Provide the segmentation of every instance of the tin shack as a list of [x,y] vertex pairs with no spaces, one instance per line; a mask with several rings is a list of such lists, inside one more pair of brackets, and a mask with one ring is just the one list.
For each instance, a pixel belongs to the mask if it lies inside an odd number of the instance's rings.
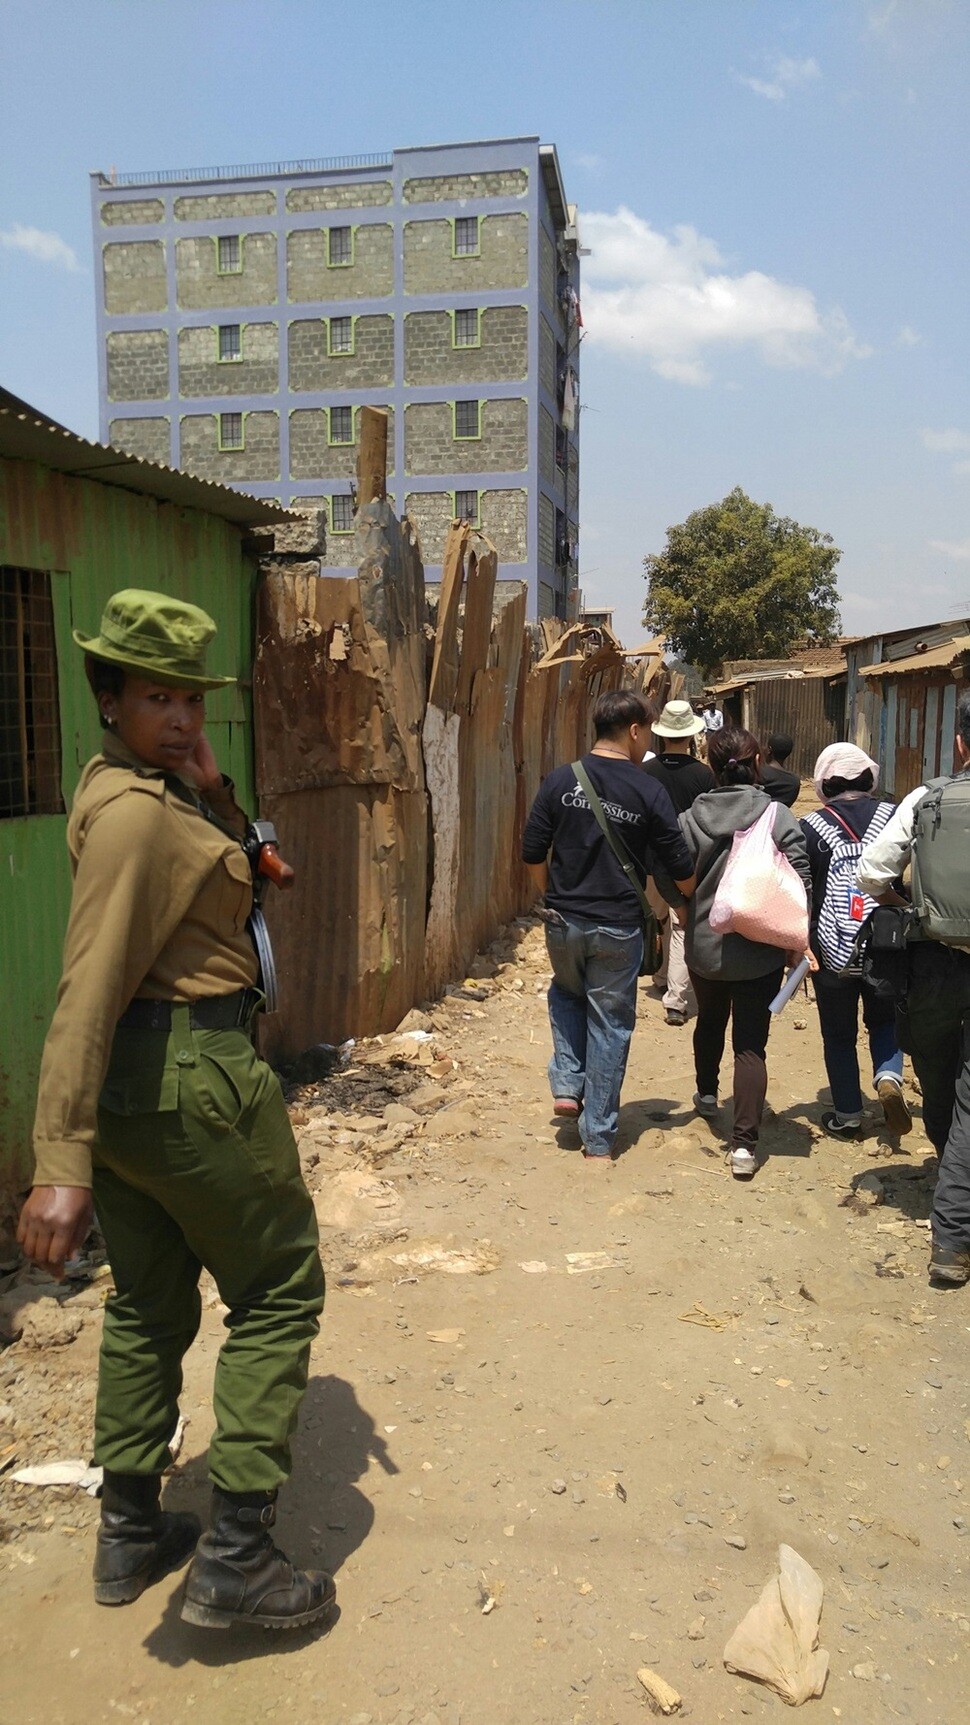
[[928,778],[953,771],[957,699],[970,680],[970,618],[862,637],[847,645],[847,737],[879,761],[881,771],[880,787],[898,800]]
[[254,806],[251,687],[256,566],[243,544],[251,526],[292,519],[278,506],[88,441],[56,425],[8,395],[0,397],[0,977],[0,1208],[30,1173],[29,1141],[41,1049],[55,999],[71,887],[65,841],[66,813],[83,763],[99,746],[100,728],[71,628],[95,632],[107,596],[125,586],[144,586],[191,600],[209,610],[221,623],[214,656],[215,673],[240,677],[240,685],[209,695],[207,723],[218,757],[234,778],[246,806]]

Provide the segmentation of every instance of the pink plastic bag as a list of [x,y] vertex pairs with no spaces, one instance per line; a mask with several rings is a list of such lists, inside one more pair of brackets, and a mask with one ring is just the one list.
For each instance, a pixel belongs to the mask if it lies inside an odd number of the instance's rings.
[[773,829],[777,805],[771,802],[752,827],[737,832],[710,913],[710,927],[718,934],[733,932],[754,942],[774,946],[787,951],[804,951],[808,941],[808,911],[805,885],[785,855],[774,846]]

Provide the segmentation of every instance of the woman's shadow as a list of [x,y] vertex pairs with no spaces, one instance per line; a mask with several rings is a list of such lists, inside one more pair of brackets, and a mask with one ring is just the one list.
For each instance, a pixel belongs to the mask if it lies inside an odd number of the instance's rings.
[[[356,1483],[365,1476],[372,1457],[388,1475],[400,1472],[373,1420],[359,1402],[352,1385],[339,1377],[310,1376],[294,1446],[292,1479],[281,1492],[274,1539],[298,1568],[323,1568],[336,1574],[352,1553],[361,1546],[370,1533],[375,1517],[372,1503]],[[146,1651],[161,1662],[176,1668],[191,1662],[215,1668],[272,1652],[295,1651],[333,1625],[337,1613],[321,1624],[271,1639],[263,1629],[235,1626],[229,1633],[196,1629],[181,1622],[182,1583],[173,1591],[161,1620],[145,1639]],[[195,1510],[206,1526],[210,1488],[205,1454],[176,1469],[166,1493],[167,1506]]]

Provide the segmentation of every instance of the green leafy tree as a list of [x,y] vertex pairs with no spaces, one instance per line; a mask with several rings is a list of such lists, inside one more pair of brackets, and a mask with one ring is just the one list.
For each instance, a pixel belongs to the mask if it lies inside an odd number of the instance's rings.
[[706,672],[726,659],[783,658],[807,638],[822,644],[831,641],[841,625],[834,569],[842,555],[830,536],[775,514],[770,504],[757,504],[738,487],[722,500],[692,513],[683,524],[669,528],[666,550],[643,559],[649,589],[643,616],[648,627],[666,635],[673,649]]

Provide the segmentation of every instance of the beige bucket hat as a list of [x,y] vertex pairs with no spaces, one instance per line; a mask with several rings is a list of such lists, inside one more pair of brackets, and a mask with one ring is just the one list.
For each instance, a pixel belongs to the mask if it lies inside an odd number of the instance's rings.
[[682,739],[698,735],[705,731],[704,720],[696,716],[688,700],[673,700],[665,705],[659,717],[651,726],[654,736]]

